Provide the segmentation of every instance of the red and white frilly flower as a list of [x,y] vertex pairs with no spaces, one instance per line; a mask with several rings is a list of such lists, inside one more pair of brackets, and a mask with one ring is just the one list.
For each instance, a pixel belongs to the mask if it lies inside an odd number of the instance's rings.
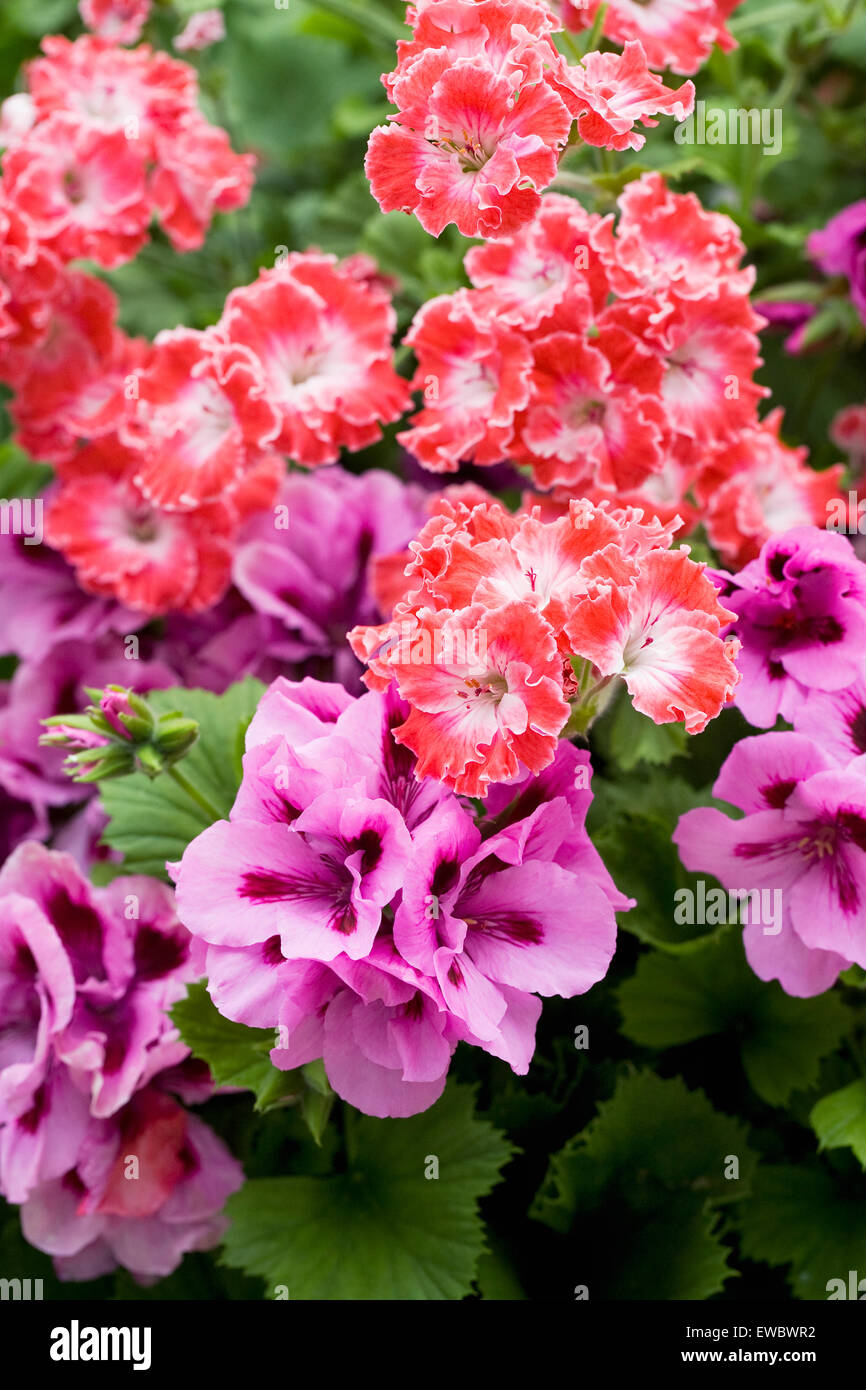
[[358,450],[381,438],[381,425],[400,419],[409,401],[408,385],[393,369],[392,337],[397,321],[389,296],[379,285],[359,274],[358,264],[341,265],[333,256],[312,252],[289,255],[281,265],[261,272],[257,282],[230,292],[216,333],[223,340],[256,356],[265,382],[265,396],[278,415],[279,429],[272,446],[308,467],[337,461],[341,449]]
[[408,9],[414,38],[398,44],[398,66],[382,80],[397,112],[371,135],[365,166],[372,190],[383,211],[413,212],[426,230],[436,236],[451,222],[465,235],[494,238],[511,235],[538,214],[541,193],[552,183],[576,117],[582,138],[613,148],[640,148],[645,138],[633,130],[636,120],[652,126],[654,113],[688,114],[695,94],[690,83],[673,92],[648,70],[639,42],[629,46],[626,56],[590,54],[576,68],[569,65],[550,37],[560,27],[548,5],[526,0],[432,0]]
[[686,549],[669,550],[676,523],[644,522],[641,511],[572,500],[567,513],[545,522],[537,509],[528,515],[511,515],[497,502],[475,504],[446,500],[411,545],[404,592],[389,621],[376,627],[358,627],[348,637],[355,653],[368,664],[366,683],[381,690],[393,681],[412,711],[394,735],[418,756],[421,775],[433,775],[458,792],[484,797],[490,784],[509,779],[520,761],[536,773],[551,761],[574,699],[582,703],[574,671],[582,669],[594,695],[616,678],[623,679],[637,708],[658,723],[681,721],[690,733],[699,732],[732,697],[739,677],[734,660],[739,643],[719,636],[733,616],[720,605],[715,587]]
[[[651,67],[687,75],[694,74],[709,57],[714,43],[725,53],[738,46],[726,26],[726,21],[741,0],[607,0],[601,33],[614,44],[624,44],[631,40],[640,40]],[[579,31],[592,25],[604,0],[551,0],[551,7],[560,15],[567,30]]]

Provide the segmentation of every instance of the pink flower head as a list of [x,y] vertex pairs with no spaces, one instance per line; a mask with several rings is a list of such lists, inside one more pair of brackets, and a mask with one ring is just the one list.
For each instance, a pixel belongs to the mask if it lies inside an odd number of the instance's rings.
[[818,473],[807,465],[808,449],[788,447],[781,439],[782,411],[777,409],[756,425],[747,427],[709,456],[697,474],[693,488],[703,510],[702,515],[710,541],[727,564],[737,568],[756,558],[764,542],[772,535],[802,525],[824,525],[831,502],[843,500],[838,490],[843,469],[840,464]]
[[547,6],[518,0],[472,4],[464,0],[440,0],[409,13],[416,30],[414,40],[398,44],[399,67],[382,81],[398,110],[390,126],[377,128],[371,136],[365,165],[373,194],[384,211],[414,212],[426,230],[436,236],[451,222],[467,236],[507,236],[532,219],[539,206],[539,194],[553,180],[572,122],[567,106],[555,90],[550,74],[560,58],[548,35],[555,26]]
[[[138,1091],[123,1110],[108,1120],[91,1120],[74,1163],[62,1174],[36,1188],[23,1205],[21,1215],[24,1236],[31,1244],[53,1256],[57,1274],[64,1280],[91,1280],[120,1266],[128,1269],[139,1282],[148,1284],[173,1272],[187,1251],[209,1249],[219,1242],[228,1222],[220,1214],[227,1198],[244,1182],[241,1167],[210,1128],[163,1091],[153,1086]],[[139,1160],[137,1180],[129,1180],[128,1157]]]
[[408,387],[393,369],[391,339],[397,319],[389,300],[381,290],[369,287],[331,257],[312,252],[290,255],[280,267],[262,272],[255,284],[230,292],[218,331],[223,340],[255,354],[263,371],[265,398],[278,414],[281,429],[273,445],[307,467],[336,461],[341,447],[357,451],[381,437],[381,425],[398,419],[408,402]]
[[388,656],[388,665],[403,696],[413,708],[405,724],[395,731],[395,738],[416,753],[419,776],[431,775],[461,793],[484,797],[489,782],[508,780],[517,774],[519,762],[537,772],[550,761],[570,710],[561,689],[562,662],[552,630],[529,605],[514,603],[491,609],[476,603],[456,613],[421,610],[415,624],[408,624]]
[[671,190],[660,173],[652,171],[626,184],[616,203],[620,211],[615,242],[598,238],[598,248],[615,294],[625,298],[671,290],[687,300],[715,294],[722,283],[730,293],[746,296],[755,281],[754,267],[739,268],[745,249],[737,224],[729,216],[705,210],[694,193],[678,194]]
[[145,158],[154,158],[156,132],[175,133],[196,108],[197,82],[195,71],[187,64],[143,45],[127,50],[102,37],[86,35],[72,42],[61,36],[47,36],[42,42],[43,55],[32,62],[26,70],[30,89],[40,120],[57,111],[74,116],[83,127],[106,133],[125,133]]
[[[707,60],[715,43],[725,53],[737,46],[725,23],[741,0],[608,0],[601,33],[616,45],[639,39],[651,67],[687,75],[694,74]],[[563,22],[568,29],[580,30],[593,24],[603,0],[553,0],[552,9],[562,12]]]
[[732,698],[739,676],[734,660],[739,645],[733,638],[724,642],[718,634],[731,615],[718,601],[714,585],[684,549],[673,551],[653,550],[637,564],[616,559],[600,563],[586,595],[577,600],[565,628],[572,650],[592,661],[602,676],[621,675],[637,709],[659,723],[682,720],[688,733],[698,733]]
[[178,51],[200,51],[224,39],[226,32],[222,9],[209,9],[196,12],[191,15],[183,29],[173,40],[173,47]]
[[545,193],[536,218],[512,236],[470,248],[465,257],[466,270],[475,288],[494,291],[496,320],[529,330],[535,329],[567,299],[579,299],[581,317],[587,321],[606,304],[609,288],[608,275],[593,240],[602,223],[600,216],[588,214],[574,198],[554,193]]
[[415,349],[419,365],[412,385],[423,392],[423,407],[410,419],[411,428],[400,433],[397,439],[427,467],[437,472],[456,471],[462,460],[483,464],[497,463],[507,456],[513,439],[516,413],[529,403],[531,351],[523,335],[499,320],[496,297],[485,291],[464,291],[431,299],[418,311],[405,341]]
[[789,994],[808,997],[825,991],[851,962],[866,963],[866,773],[857,759],[843,771],[807,737],[796,733],[770,733],[740,741],[726,760],[713,793],[746,813],[737,821],[710,807],[693,810],[681,818],[674,837],[687,868],[712,872],[727,889],[779,893],[782,910],[779,922],[762,922],[760,913],[749,914],[744,940],[748,960],[761,979],[777,979]]
[[169,136],[156,132],[156,167],[150,180],[150,191],[156,213],[175,250],[188,251],[201,246],[215,212],[229,212],[244,206],[248,201],[253,183],[256,160],[254,154],[234,152],[224,129],[211,125],[196,113],[185,121],[180,129]]
[[156,1071],[179,1064],[187,1054],[166,1012],[184,994],[186,982],[199,974],[202,954],[175,916],[171,890],[149,878],[119,878],[106,889],[93,889],[68,855],[50,851],[33,841],[21,845],[0,870],[0,916],[18,920],[0,976],[0,1032],[12,1047],[0,1072],[0,1160],[4,1191],[11,1201],[22,1202],[40,1182],[60,1176],[74,1161],[91,1116],[112,1116]]
[[831,423],[829,432],[831,441],[847,455],[851,469],[859,476],[866,470],[866,404],[845,407],[837,413]]
[[[541,994],[582,992],[605,973],[614,948],[614,910],[631,904],[618,894],[585,833],[584,819],[590,799],[588,756],[564,745],[547,782],[537,787],[524,766],[512,789],[501,788],[496,826],[478,824],[439,780],[419,778],[419,767],[407,744],[394,738],[410,711],[394,687],[353,700],[338,686],[278,680],[268,689],[248,730],[243,782],[229,822],[212,827],[189,846],[175,872],[181,912],[191,931],[208,943],[206,965],[211,995],[222,1014],[249,1025],[280,1030],[272,1061],[287,1070],[321,1057],[332,1086],[343,1098],[370,1114],[404,1116],[423,1110],[439,1098],[457,1041],[481,1047],[523,1074],[530,1063]],[[376,926],[363,942],[333,925],[333,876],[342,864],[366,871],[382,888]],[[283,853],[291,840],[316,852],[307,857],[303,883],[271,879],[270,901],[249,912],[235,866],[262,861],[279,842]],[[361,858],[345,816],[364,806],[367,830]],[[330,941],[325,939],[318,905],[331,914]],[[371,836],[371,813],[379,820],[376,837]]]
[[152,615],[178,608],[193,613],[208,608],[222,596],[230,582],[231,542],[236,517],[226,504],[215,502],[187,514],[156,509],[131,482],[93,475],[65,483],[53,496],[45,517],[47,542],[63,553],[76,570],[80,583],[90,593],[115,596],[130,607]]
[[265,383],[257,360],[246,348],[225,344],[212,334],[180,329],[159,334],[150,360],[137,379],[137,406],[123,437],[140,458],[134,480],[146,498],[157,507],[186,511],[217,500],[245,473],[276,436],[280,427],[278,414],[265,395]]
[[847,537],[804,525],[773,537],[764,544],[759,555],[735,576],[716,575],[724,603],[738,615],[736,631],[743,644],[738,660],[743,679],[737,693],[737,703],[751,724],[769,728],[780,715],[791,720],[808,690],[840,691],[852,682],[860,669],[866,636],[866,566],[857,559]]
[[634,128],[638,121],[649,127],[657,125],[657,114],[671,115],[682,121],[693,109],[695,92],[693,83],[687,82],[677,89],[666,88],[661,78],[649,71],[646,54],[640,42],[632,40],[626,43],[622,54],[593,52],[586,55],[580,66],[570,67],[563,64],[558,73],[558,88],[565,98],[571,114],[577,118],[579,135],[589,144],[615,150],[642,149],[646,137]]
[[139,39],[150,12],[151,0],[79,0],[79,11],[82,21],[87,28],[101,37],[123,45],[135,44]]

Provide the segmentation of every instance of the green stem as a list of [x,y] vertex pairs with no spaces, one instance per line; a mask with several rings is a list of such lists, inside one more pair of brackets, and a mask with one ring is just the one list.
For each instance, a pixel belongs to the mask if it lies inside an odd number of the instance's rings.
[[222,813],[213,806],[208,800],[179,770],[176,766],[171,766],[168,770],[169,775],[186,794],[209,818],[212,823],[223,819]]

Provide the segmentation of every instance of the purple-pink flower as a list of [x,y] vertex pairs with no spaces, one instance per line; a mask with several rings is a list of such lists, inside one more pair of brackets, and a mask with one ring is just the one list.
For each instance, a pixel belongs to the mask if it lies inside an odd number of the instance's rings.
[[841,764],[805,735],[794,732],[773,732],[742,740],[729,755],[714,787],[714,794],[745,813],[737,820],[709,807],[689,811],[680,819],[674,838],[687,869],[712,873],[726,889],[778,893],[782,910],[778,923],[767,921],[759,912],[748,911],[743,943],[751,967],[762,980],[777,979],[788,994],[804,997],[824,992],[852,962],[866,967],[866,756]]
[[266,691],[248,731],[243,781],[229,821],[217,822],[193,841],[174,870],[180,919],[207,945],[206,969],[212,998],[224,1016],[252,1026],[279,1029],[272,1061],[287,1069],[321,1057],[334,1090],[369,1114],[403,1116],[425,1109],[441,1094],[455,1046],[461,1040],[480,1047],[525,1074],[532,1056],[541,995],[582,993],[606,973],[615,945],[615,909],[632,905],[615,888],[585,833],[584,818],[591,798],[589,756],[564,743],[543,781],[528,776],[500,790],[484,818],[434,779],[418,780],[414,755],[392,738],[407,711],[393,687],[355,699],[339,686],[279,679]]
[[717,572],[715,576],[724,604],[739,615],[733,630],[743,645],[736,661],[743,676],[734,699],[748,721],[759,727],[772,727],[779,715],[791,721],[810,690],[841,691],[853,681],[861,666],[866,645],[866,566],[856,556],[847,537],[805,525],[769,538],[756,558],[735,575]]
[[812,233],[807,239],[807,251],[827,275],[842,275],[848,279],[851,299],[861,319],[866,323],[866,198],[850,205],[834,216],[823,229]]

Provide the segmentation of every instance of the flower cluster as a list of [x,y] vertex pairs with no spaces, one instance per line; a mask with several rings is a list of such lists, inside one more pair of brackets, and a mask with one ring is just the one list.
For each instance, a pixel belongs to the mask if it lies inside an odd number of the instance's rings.
[[561,14],[565,28],[577,32],[593,25],[603,2],[605,7],[601,33],[616,45],[639,39],[650,66],[683,74],[694,74],[709,57],[714,43],[725,53],[737,46],[725,23],[741,0],[636,0],[581,0],[551,0],[552,8]]
[[541,780],[522,772],[508,787],[500,787],[481,820],[439,782],[419,779],[415,757],[392,736],[410,713],[393,688],[354,699],[340,686],[278,679],[265,694],[248,731],[243,780],[229,821],[217,822],[191,843],[174,869],[180,918],[205,945],[209,990],[220,1012],[238,1022],[278,1030],[272,1061],[287,1070],[322,1056],[330,1083],[340,1096],[371,1115],[406,1116],[427,1108],[442,1092],[456,1042],[465,1041],[507,1061],[520,1075],[528,1070],[542,995],[582,993],[605,974],[615,948],[615,909],[631,906],[611,882],[583,827],[591,795],[589,756],[565,742]]
[[271,508],[285,468],[281,452],[309,466],[334,462],[343,448],[357,450],[380,438],[381,424],[399,418],[408,402],[408,387],[393,369],[391,340],[396,321],[389,297],[371,276],[372,263],[361,257],[341,264],[320,253],[297,254],[229,295],[220,323],[205,331],[178,329],[159,334],[153,346],[127,337],[118,326],[116,298],[104,284],[81,272],[61,272],[55,286],[49,262],[43,269],[50,293],[36,303],[26,296],[43,281],[42,247],[28,238],[28,225],[12,211],[0,251],[13,265],[0,325],[0,376],[16,388],[12,409],[21,442],[35,455],[55,464],[61,481],[46,509],[46,539],[73,564],[82,587],[146,614],[208,610],[227,592],[239,529],[247,516]]
[[622,677],[637,709],[659,723],[682,720],[690,733],[699,732],[731,698],[739,677],[733,659],[739,643],[718,635],[734,614],[720,606],[713,584],[684,549],[670,550],[671,529],[642,522],[640,512],[573,500],[566,515],[546,523],[537,512],[513,516],[497,502],[470,504],[445,500],[411,545],[403,592],[386,624],[355,629],[348,637],[357,655],[369,661],[368,685],[384,689],[393,679],[412,710],[394,736],[417,756],[419,776],[434,776],[460,793],[484,797],[491,783],[511,781],[521,765],[538,774],[555,758],[558,737],[569,719],[571,698],[583,705],[616,677]]
[[31,843],[21,846],[0,869],[0,1186],[8,1200],[22,1205],[22,1225],[28,1241],[54,1256],[60,1278],[90,1279],[121,1265],[146,1282],[170,1274],[187,1250],[209,1248],[218,1242],[225,1224],[219,1213],[228,1195],[242,1183],[242,1171],[218,1138],[179,1102],[206,1099],[213,1089],[201,1068],[193,1065],[166,1012],[200,973],[202,950],[176,918],[171,890],[150,878],[118,878],[105,889],[92,889],[68,856]]
[[727,561],[751,559],[767,535],[792,524],[825,521],[828,500],[838,495],[840,467],[819,475],[779,439],[780,413],[759,422],[756,405],[767,392],[753,380],[760,361],[757,331],[761,324],[748,299],[755,272],[740,266],[744,248],[735,224],[726,216],[704,210],[693,194],[674,194],[656,172],[629,183],[618,201],[619,221],[586,213],[573,198],[546,193],[534,223],[513,236],[469,250],[465,265],[474,288],[432,299],[420,309],[406,338],[419,359],[413,386],[423,393],[422,405],[398,438],[426,468],[453,472],[464,459],[486,466],[510,458],[529,469],[537,487],[555,489],[554,498],[611,496],[668,520],[678,515],[685,531],[702,519],[713,542]]
[[723,600],[738,613],[743,679],[736,700],[753,725],[773,726],[779,713],[794,725],[793,731],[766,733],[739,741],[723,765],[713,793],[745,814],[739,820],[707,807],[684,814],[674,837],[687,868],[712,872],[727,889],[780,892],[783,911],[779,925],[771,931],[750,918],[743,933],[747,958],[760,979],[777,979],[791,995],[810,996],[826,990],[851,963],[866,967],[866,631],[866,565],[856,559],[847,538],[798,527],[768,542],[760,556],[736,576],[724,576]]
[[674,92],[649,70],[641,44],[629,43],[623,55],[593,53],[577,66],[568,65],[549,36],[560,26],[547,4],[532,0],[430,0],[408,8],[414,38],[398,43],[398,66],[382,78],[390,99],[398,109],[389,126],[376,128],[370,139],[366,168],[372,191],[384,211],[413,212],[427,231],[436,236],[451,222],[467,236],[508,237],[532,221],[539,208],[539,194],[553,182],[562,153],[574,130],[585,142],[610,149],[641,148],[645,138],[634,130],[637,121],[654,126],[656,112],[684,117],[693,105],[694,90],[690,82]]
[[197,75],[189,65],[145,46],[125,49],[106,37],[86,35],[73,42],[57,35],[43,40],[43,55],[28,66],[27,116],[9,136],[2,164],[1,196],[27,217],[39,241],[65,262],[82,255],[110,268],[132,258],[146,240],[151,219],[155,216],[174,247],[182,252],[200,246],[215,212],[236,209],[248,201],[255,157],[233,152],[225,131],[208,123],[197,107]]
[[[337,467],[284,477],[272,511],[253,515],[240,527],[232,565],[232,586],[223,600],[203,615],[171,615],[157,635],[144,615],[106,597],[90,596],[79,587],[71,567],[54,551],[13,536],[0,536],[0,654],[17,657],[16,674],[0,691],[0,858],[26,836],[46,837],[54,808],[59,812],[88,796],[91,789],[64,775],[62,747],[39,739],[43,719],[79,723],[91,684],[132,686],[139,695],[154,688],[184,685],[219,692],[250,674],[268,682],[286,670],[336,679],[359,693],[362,667],[345,642],[345,632],[355,624],[376,622],[392,607],[384,598],[380,568],[406,565],[400,553],[429,516],[423,492],[375,469],[356,477]],[[66,824],[63,842],[82,863],[90,862],[102,824],[95,805]],[[123,766],[117,743],[108,751]]]

